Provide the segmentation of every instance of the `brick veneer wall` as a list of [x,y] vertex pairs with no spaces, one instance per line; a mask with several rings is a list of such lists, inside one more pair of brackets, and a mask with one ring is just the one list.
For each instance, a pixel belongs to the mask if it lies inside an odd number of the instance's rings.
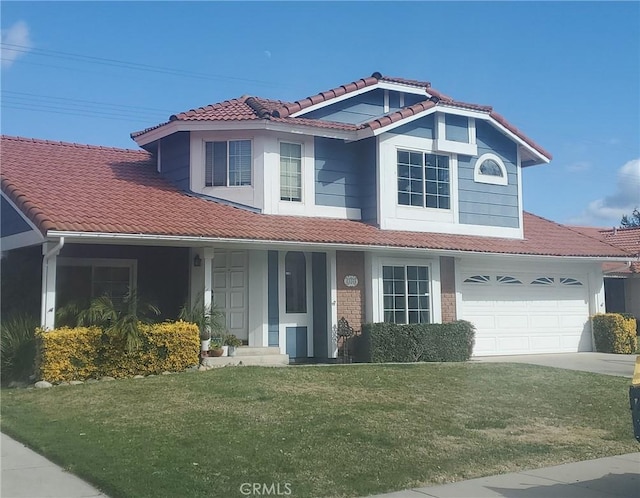
[[[364,290],[364,252],[340,251],[336,251],[337,293],[337,315],[338,319],[344,316],[354,330],[360,332],[364,320],[364,305],[365,301]],[[359,283],[354,287],[349,287],[345,285],[344,278],[348,275],[353,275],[357,277]]]
[[442,316],[442,322],[444,323],[454,321],[457,319],[456,299],[455,278],[455,261],[453,257],[440,257],[441,296]]

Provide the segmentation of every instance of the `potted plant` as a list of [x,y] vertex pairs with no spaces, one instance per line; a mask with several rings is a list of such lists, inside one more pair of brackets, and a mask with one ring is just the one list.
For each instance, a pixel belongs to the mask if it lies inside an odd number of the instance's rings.
[[225,314],[214,306],[205,306],[202,294],[195,299],[195,304],[185,303],[182,307],[179,314],[180,319],[197,325],[200,332],[201,348],[202,352],[209,351],[212,347],[211,341],[212,337],[212,331],[220,330],[224,328],[225,320]]
[[233,334],[228,334],[225,339],[225,343],[228,347],[228,355],[232,357],[235,356],[236,352],[236,348],[242,346],[242,341]]
[[209,356],[218,357],[223,356],[224,352],[223,347],[222,349],[222,344],[215,339],[212,339],[209,348]]
[[222,333],[218,333],[215,337],[212,337],[212,342],[215,342],[221,348],[222,352],[222,354],[217,356],[227,356],[228,354],[228,346],[226,342],[226,334]]

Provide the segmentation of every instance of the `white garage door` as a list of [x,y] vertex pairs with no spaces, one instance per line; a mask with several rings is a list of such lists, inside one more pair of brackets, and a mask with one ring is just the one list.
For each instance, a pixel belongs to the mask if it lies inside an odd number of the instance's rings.
[[460,316],[474,324],[477,330],[474,352],[475,356],[488,355],[591,351],[591,336],[589,322],[588,286],[586,277],[533,273],[529,274],[481,272],[462,273],[462,308]]

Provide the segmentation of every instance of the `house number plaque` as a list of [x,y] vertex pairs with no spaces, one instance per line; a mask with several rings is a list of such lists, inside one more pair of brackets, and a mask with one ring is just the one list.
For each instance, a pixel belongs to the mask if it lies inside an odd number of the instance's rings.
[[348,287],[354,287],[358,285],[358,280],[357,276],[353,275],[348,275],[344,277],[344,284]]

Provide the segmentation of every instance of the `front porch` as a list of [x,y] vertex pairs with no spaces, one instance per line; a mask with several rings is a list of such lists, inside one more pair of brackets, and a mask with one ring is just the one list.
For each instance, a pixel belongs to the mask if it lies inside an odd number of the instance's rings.
[[[279,364],[335,361],[339,352],[337,333],[338,316],[346,316],[358,331],[364,319],[364,254],[335,251],[296,251],[225,246],[189,247],[109,244],[87,244],[61,240],[44,244],[42,250],[42,295],[41,322],[43,327],[51,329],[61,325],[59,310],[73,303],[88,306],[90,299],[106,294],[118,299],[130,288],[136,289],[140,300],[157,305],[161,312],[160,320],[174,320],[185,303],[211,305],[224,314],[226,331],[244,342],[236,357],[205,358],[205,364]],[[345,273],[350,278],[337,282],[337,274]]]

